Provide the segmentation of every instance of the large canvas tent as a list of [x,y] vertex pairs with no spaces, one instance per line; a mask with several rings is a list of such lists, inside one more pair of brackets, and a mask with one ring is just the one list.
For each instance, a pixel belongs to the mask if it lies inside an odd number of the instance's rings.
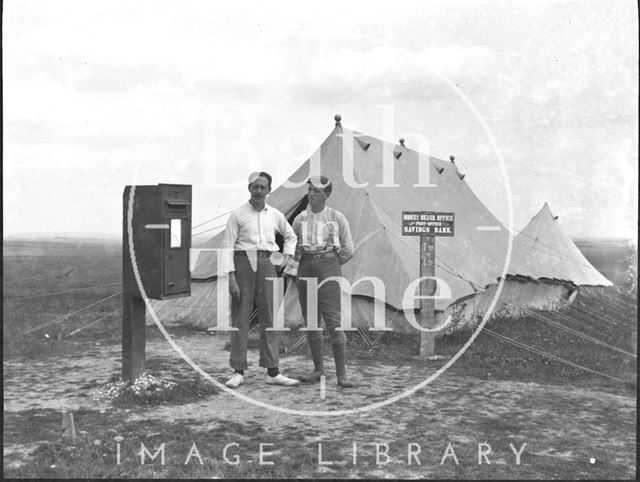
[[[437,295],[447,295],[436,299],[436,311],[456,315],[458,322],[451,325],[451,330],[473,319],[486,308],[505,266],[509,233],[470,189],[455,163],[424,155],[400,143],[396,145],[343,127],[338,120],[336,126],[314,154],[289,177],[286,184],[275,189],[267,199],[268,203],[282,211],[290,221],[306,206],[306,178],[319,171],[331,178],[334,186],[328,205],[343,211],[349,221],[356,249],[354,258],[343,267],[343,275],[352,285],[352,306],[353,324],[360,327],[372,326],[374,305],[383,307],[387,326],[400,331],[414,331],[403,315],[420,307],[417,298],[403,296],[410,284],[419,277],[419,237],[401,236],[401,212],[413,210],[455,212],[455,237],[437,237],[435,275],[440,281]],[[603,284],[608,282],[592,267],[591,277],[574,277],[577,271],[546,268],[548,262],[539,246],[550,245],[575,257],[571,240],[563,236],[555,226],[534,229],[525,228],[522,242],[514,240],[508,280],[503,292],[513,301],[522,306],[548,306],[550,296],[559,302],[567,298],[572,286],[588,280]],[[221,247],[224,232],[220,232],[192,255],[192,298],[154,302],[154,308],[164,323],[179,322],[210,328],[217,326],[217,248]],[[288,326],[301,323],[301,315],[294,283],[288,283],[284,306]],[[375,292],[372,283],[357,280],[373,276],[384,282],[384,293]],[[553,284],[553,293],[541,288],[540,280],[563,280]],[[538,235],[538,246],[524,241],[529,235]],[[423,181],[428,170],[428,182]]]

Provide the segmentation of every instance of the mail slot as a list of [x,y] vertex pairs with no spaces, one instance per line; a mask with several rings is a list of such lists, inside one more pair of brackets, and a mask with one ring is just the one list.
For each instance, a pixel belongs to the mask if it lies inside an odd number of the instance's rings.
[[[156,186],[135,186],[131,200],[132,186],[126,186],[123,195],[123,273],[124,279],[123,288],[129,296],[141,297],[136,277],[136,268],[147,298],[160,300],[179,297],[190,296],[191,292],[189,264],[189,255],[191,244],[191,211],[192,189],[190,185],[160,184]],[[131,238],[129,234],[129,220],[131,224]]]

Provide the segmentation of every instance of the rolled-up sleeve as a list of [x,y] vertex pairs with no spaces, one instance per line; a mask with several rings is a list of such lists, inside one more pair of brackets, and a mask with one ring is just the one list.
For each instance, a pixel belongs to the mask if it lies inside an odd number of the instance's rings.
[[301,215],[299,213],[295,218],[292,224],[292,228],[294,233],[296,236],[296,247],[294,257],[294,259],[299,260],[300,258],[300,244],[299,240],[300,232],[300,219]]
[[354,245],[350,231],[348,220],[342,213],[337,213],[337,221],[339,228],[340,248],[337,252],[341,265],[344,264],[353,258],[354,254]]
[[232,212],[229,217],[226,224],[222,246],[224,251],[221,257],[222,265],[218,267],[219,274],[222,274],[235,271],[234,256],[234,249],[238,234],[238,218],[236,213]]
[[291,226],[288,222],[283,213],[281,221],[281,228],[280,234],[282,234],[284,241],[283,254],[288,255],[294,256],[296,248],[297,242],[297,236]]

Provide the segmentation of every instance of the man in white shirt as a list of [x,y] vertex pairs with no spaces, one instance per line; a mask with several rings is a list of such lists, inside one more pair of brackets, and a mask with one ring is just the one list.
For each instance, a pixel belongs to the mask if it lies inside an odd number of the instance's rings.
[[[354,247],[347,219],[342,213],[326,206],[326,202],[332,191],[332,184],[326,176],[313,176],[308,181],[308,208],[295,217],[292,227],[298,238],[296,258],[300,260],[297,273],[298,281],[299,298],[304,319],[308,323],[307,288],[307,278],[316,278],[319,286],[317,297],[317,307],[311,307],[321,314],[330,338],[335,362],[338,385],[345,388],[354,387],[346,375],[346,335],[339,329],[341,318],[341,288],[337,281],[321,282],[330,277],[342,277],[341,265],[349,261],[354,255]],[[307,339],[315,368],[310,374],[300,378],[304,383],[317,383],[324,374],[323,353],[323,340],[321,331],[307,331]]]
[[280,251],[275,238],[276,233],[280,233],[284,238],[283,260],[279,265],[284,267],[295,251],[296,237],[284,214],[275,208],[265,203],[266,196],[270,193],[272,178],[267,172],[256,172],[249,176],[248,189],[251,195],[250,200],[232,212],[227,222],[223,247],[234,251],[232,259],[228,259],[229,267],[229,289],[232,299],[232,326],[239,329],[231,332],[231,344],[230,365],[235,371],[225,385],[231,388],[235,388],[244,382],[244,372],[247,368],[247,349],[250,320],[255,301],[257,307],[260,330],[260,353],[259,366],[267,369],[267,384],[290,386],[298,385],[299,381],[286,377],[279,372],[278,360],[279,332],[265,329],[273,326],[273,294],[274,282],[267,279],[277,277],[273,260],[277,259],[272,255]]

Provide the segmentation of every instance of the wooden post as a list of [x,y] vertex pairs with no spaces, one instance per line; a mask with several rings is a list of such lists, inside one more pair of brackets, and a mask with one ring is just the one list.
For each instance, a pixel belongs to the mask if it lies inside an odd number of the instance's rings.
[[76,431],[74,422],[73,413],[66,409],[62,409],[62,426],[63,436],[70,439],[75,443],[76,437]]
[[[427,235],[420,235],[420,277],[435,277],[435,236]],[[421,297],[420,304],[420,312],[421,326],[431,328],[435,328],[435,300],[432,298],[425,299]],[[433,356],[435,352],[435,332],[420,332],[420,356]],[[436,281],[432,279],[420,281],[420,296],[434,296],[436,289]]]
[[128,217],[129,213],[129,199],[131,187],[127,185],[123,194],[123,264],[123,289],[122,300],[123,304],[122,321],[122,380],[133,380],[141,375],[145,369],[145,325],[146,307],[139,290],[134,276],[129,247]]
[[122,344],[122,376],[123,380],[133,380],[143,374],[145,367],[145,323],[146,307],[143,299],[139,297],[126,296],[126,293],[123,297],[123,321]]

